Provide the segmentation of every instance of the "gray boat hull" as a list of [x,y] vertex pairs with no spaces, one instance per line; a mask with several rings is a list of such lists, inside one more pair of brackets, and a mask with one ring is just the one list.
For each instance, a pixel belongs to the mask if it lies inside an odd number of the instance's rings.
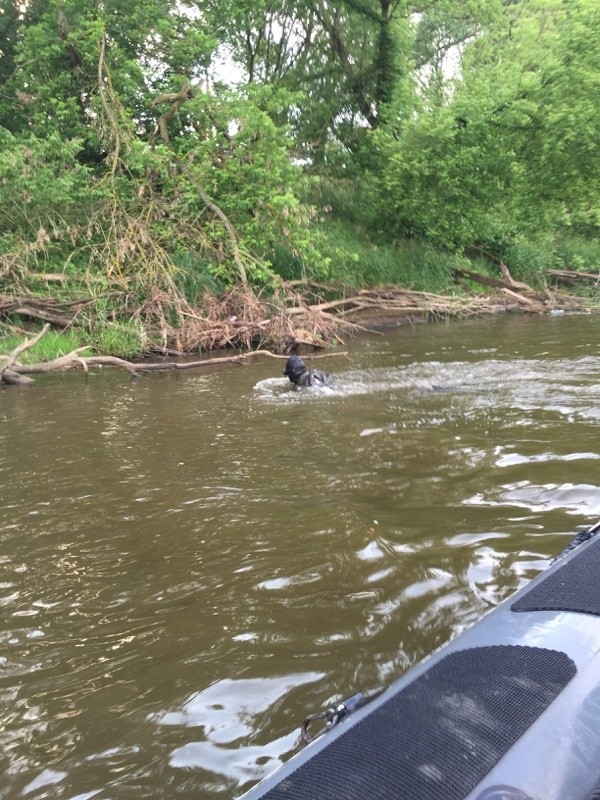
[[[457,800],[591,800],[600,786],[600,536],[594,535],[449,643],[418,664],[373,701],[346,718],[290,760],[274,774],[242,796],[244,800],[306,800],[348,800],[352,797],[410,800]],[[457,675],[458,690],[454,691],[448,667],[464,658],[494,665],[495,652],[502,658],[507,654],[552,654],[552,659],[542,670],[544,680],[552,682],[558,658],[572,670],[553,690],[513,744],[495,755],[483,752],[487,746],[474,740],[469,718],[469,703],[478,700],[469,696],[470,684]],[[414,703],[426,699],[427,714],[413,735],[421,737],[417,754],[410,757],[422,764],[397,765],[406,753],[390,751],[380,763],[373,754],[384,750],[396,736],[406,743],[406,724],[414,724]],[[465,723],[462,731],[456,707],[450,720],[442,705],[431,701],[431,692],[443,695],[446,677],[449,689],[442,700],[462,704]],[[378,749],[368,751],[380,717],[388,727]],[[445,744],[444,725],[455,741],[447,760],[435,754]],[[528,676],[521,674],[513,680],[514,692],[528,691]],[[365,754],[363,763],[356,746],[364,732]],[[494,677],[483,700],[487,702],[497,689]],[[472,772],[480,750],[485,762],[477,767],[483,774]],[[535,606],[552,605],[554,596],[561,608],[544,609]],[[335,780],[323,778],[326,767],[335,774]],[[403,784],[407,769],[417,779]],[[511,689],[509,679],[506,697],[509,706]],[[481,653],[492,661],[480,661]],[[397,709],[392,716],[386,709]],[[465,794],[460,787],[469,786]]]

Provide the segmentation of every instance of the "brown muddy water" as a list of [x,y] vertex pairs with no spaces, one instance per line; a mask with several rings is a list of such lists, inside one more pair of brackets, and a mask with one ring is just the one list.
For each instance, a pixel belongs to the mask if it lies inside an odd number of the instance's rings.
[[600,518],[600,319],[596,317],[507,317],[421,326],[351,341],[351,361],[335,357],[318,363],[338,378],[333,391],[293,393],[280,375],[281,362],[265,359],[248,366],[145,376],[135,381],[116,371],[45,377],[32,387],[0,389],[0,798],[76,800],[133,798],[214,800],[236,797],[298,750],[298,727],[304,716],[330,702],[393,680],[545,568],[579,528]]

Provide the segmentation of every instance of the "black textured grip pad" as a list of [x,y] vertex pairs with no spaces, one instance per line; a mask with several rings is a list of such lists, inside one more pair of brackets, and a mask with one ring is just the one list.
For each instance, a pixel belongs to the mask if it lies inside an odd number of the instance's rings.
[[600,783],[586,798],[586,800],[600,800]]
[[511,610],[516,611],[554,610],[578,612],[593,615],[600,615],[600,536],[593,543],[583,549],[570,560],[543,579],[511,605]]
[[504,645],[475,648],[451,653],[353,726],[344,734],[316,752],[313,757],[261,796],[266,800],[461,800],[490,770],[551,703],[575,674],[577,668],[565,653],[533,647]]

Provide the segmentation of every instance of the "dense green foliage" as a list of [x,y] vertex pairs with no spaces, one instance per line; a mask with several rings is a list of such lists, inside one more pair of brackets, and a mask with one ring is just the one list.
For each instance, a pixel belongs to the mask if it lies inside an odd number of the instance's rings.
[[423,236],[451,248],[463,247],[478,240],[511,242],[520,237],[553,231],[562,235],[568,230],[592,232],[598,228],[600,207],[598,191],[600,132],[596,122],[600,73],[600,7],[586,0],[566,4],[534,0],[509,5],[500,21],[475,39],[464,53],[461,81],[457,81],[450,100],[412,118],[398,141],[387,132],[379,139],[382,152],[382,206],[391,197],[389,225],[401,235]]
[[121,324],[130,325],[127,308],[142,308],[158,298],[194,302],[204,289],[220,291],[240,280],[264,287],[281,277],[313,276],[360,285],[391,283],[438,291],[451,287],[451,269],[478,248],[506,261],[517,276],[541,277],[548,268],[562,266],[595,271],[599,264],[600,187],[600,4],[591,0],[345,0],[333,5],[322,0],[150,0],[140,4],[70,0],[0,0],[0,291],[33,290],[39,273],[61,273],[74,282],[61,284],[63,295],[85,290],[96,298],[97,319],[114,311],[113,293],[119,296]]

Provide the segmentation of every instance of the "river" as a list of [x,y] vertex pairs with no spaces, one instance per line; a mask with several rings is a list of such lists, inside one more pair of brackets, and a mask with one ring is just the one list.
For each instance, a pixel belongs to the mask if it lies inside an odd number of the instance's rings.
[[87,800],[235,798],[298,750],[298,727],[304,716],[334,700],[390,682],[544,569],[577,531],[600,518],[600,321],[597,316],[506,316],[414,326],[349,341],[350,359],[332,357],[315,363],[335,374],[336,387],[326,392],[292,392],[281,375],[282,362],[264,358],[250,364],[172,373],[150,373],[135,381],[117,369],[41,377],[33,387],[0,388],[0,798]]

